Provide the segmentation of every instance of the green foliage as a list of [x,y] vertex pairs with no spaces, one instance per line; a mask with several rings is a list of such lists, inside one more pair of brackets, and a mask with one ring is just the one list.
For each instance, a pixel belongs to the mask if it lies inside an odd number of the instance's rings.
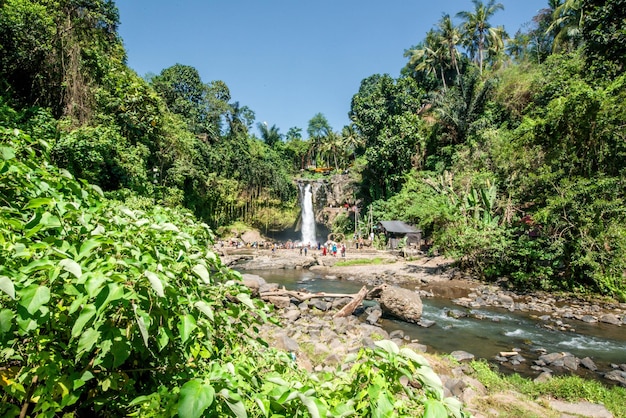
[[[100,188],[75,179],[67,170],[56,170],[44,159],[38,159],[33,146],[42,146],[20,130],[3,128],[0,156],[0,360],[7,366],[0,370],[0,415],[20,413],[45,417],[93,414],[101,416],[266,416],[320,417],[325,416],[414,416],[422,410],[427,416],[467,416],[456,399],[443,399],[443,386],[424,358],[389,341],[380,341],[376,350],[364,350],[348,361],[354,365],[350,371],[312,375],[298,368],[288,354],[270,349],[257,335],[259,325],[269,319],[269,309],[259,300],[251,299],[249,290],[240,283],[240,274],[228,269],[210,249],[213,237],[207,225],[197,222],[188,212],[155,206],[137,210],[104,198]],[[421,389],[401,384],[403,378],[419,380]],[[135,207],[146,207],[150,203],[135,198]]]
[[[246,336],[247,328],[266,316],[262,304],[250,300],[246,289],[236,283],[237,274],[223,268],[219,260],[207,247],[211,240],[211,233],[205,225],[195,223],[189,214],[155,207],[148,212],[129,209],[101,198],[99,189],[74,180],[67,171],[57,172],[49,167],[39,167],[30,159],[23,163],[15,159],[13,148],[3,145],[3,157],[0,165],[2,214],[0,225],[3,231],[0,245],[2,302],[0,346],[3,363],[12,365],[4,376],[2,402],[5,414],[12,405],[29,404],[33,414],[53,416],[60,411],[99,411],[103,414],[121,414],[135,396],[148,394],[162,383],[174,388],[214,362],[227,357],[242,343],[252,344],[253,340]],[[4,140],[19,141],[5,135]]]

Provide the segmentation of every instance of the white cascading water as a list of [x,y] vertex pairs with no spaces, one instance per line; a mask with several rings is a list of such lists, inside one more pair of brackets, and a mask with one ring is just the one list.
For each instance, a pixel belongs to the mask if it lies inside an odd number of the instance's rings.
[[302,213],[302,224],[301,228],[302,238],[302,244],[306,245],[310,244],[312,246],[316,245],[317,240],[316,235],[316,229],[313,208],[312,189],[310,183],[303,186],[300,186],[302,199],[301,203]]

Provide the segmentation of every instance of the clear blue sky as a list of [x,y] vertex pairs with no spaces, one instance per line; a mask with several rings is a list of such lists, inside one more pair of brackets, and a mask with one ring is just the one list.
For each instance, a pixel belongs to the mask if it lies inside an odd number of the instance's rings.
[[[348,115],[352,96],[358,92],[361,80],[373,74],[389,74],[396,78],[407,61],[403,52],[423,40],[427,31],[434,26],[445,12],[454,17],[461,10],[473,11],[471,0],[390,0],[384,1],[362,0],[126,0],[117,0],[121,24],[119,31],[128,54],[128,64],[141,76],[160,71],[177,63],[196,67],[204,82],[221,79],[230,88],[232,100],[252,109],[256,115],[256,121],[276,125],[284,135],[293,125],[302,128],[305,137],[309,120],[319,111],[327,118],[333,130],[338,131],[349,122]],[[490,20],[492,25],[503,25],[511,36],[541,9],[547,7],[548,0],[499,0],[505,7]]]

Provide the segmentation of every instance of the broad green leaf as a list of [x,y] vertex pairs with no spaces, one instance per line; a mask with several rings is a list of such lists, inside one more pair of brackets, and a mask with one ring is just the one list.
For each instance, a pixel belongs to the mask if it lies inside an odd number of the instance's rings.
[[25,209],[31,209],[38,208],[45,205],[50,206],[53,204],[54,200],[53,198],[47,197],[41,197],[43,198],[39,198],[31,199],[28,203],[24,208]]
[[69,259],[64,259],[59,262],[60,266],[65,270],[69,272],[75,276],[76,278],[80,279],[82,275],[82,271],[80,265],[73,260]]
[[170,338],[168,331],[164,327],[160,327],[158,332],[157,341],[158,346],[160,351],[168,345]]
[[233,392],[226,390],[228,389],[224,389],[220,391],[220,395],[222,395],[228,406],[235,415],[236,417],[241,418],[247,418],[247,413],[244,405],[242,401],[240,396]]
[[146,270],[144,274],[148,279],[152,287],[156,294],[160,297],[165,297],[164,293],[163,284],[157,274],[154,273],[150,271]]
[[78,342],[78,352],[80,353],[87,352],[91,351],[98,340],[100,336],[100,332],[93,328],[89,328],[83,332]]
[[27,310],[29,314],[33,315],[44,305],[50,300],[50,291],[48,287],[44,286],[40,286],[36,284],[34,284],[24,289],[20,292],[20,299],[19,304]]
[[448,397],[443,400],[444,405],[446,406],[448,410],[451,414],[453,416],[456,418],[462,418],[463,416],[462,410],[463,406],[462,402],[456,398],[452,397]]
[[427,359],[421,355],[418,354],[414,351],[410,349],[405,347],[405,348],[400,349],[400,354],[404,357],[414,361],[416,363],[422,366],[426,366],[430,367],[429,363]]
[[123,298],[125,296],[124,287],[117,283],[110,283],[107,287],[103,289],[96,299],[95,304],[97,308],[98,314],[102,313],[109,303]]
[[146,324],[144,317],[145,313],[137,309],[136,305],[134,304],[133,303],[133,308],[139,329],[145,346],[148,347],[148,340],[149,336]]
[[393,416],[394,409],[392,401],[386,391],[379,390],[376,397],[374,393],[370,393],[370,395],[373,399],[374,403],[372,413],[372,417],[377,418],[385,418]]
[[178,329],[181,336],[181,339],[183,343],[187,341],[191,334],[193,330],[197,327],[195,319],[192,315],[187,314],[187,315],[180,316],[180,320],[178,324]]
[[114,360],[113,364],[113,368],[116,368],[123,364],[130,355],[131,353],[131,347],[129,342],[125,339],[119,341],[114,341],[111,348],[111,353],[113,354]]
[[163,231],[167,231],[180,232],[178,228],[174,224],[167,222],[162,224]]
[[0,276],[0,290],[1,290],[8,295],[11,299],[15,299],[15,292],[14,285],[12,281],[9,277],[4,276]]
[[448,418],[448,414],[446,409],[444,405],[441,401],[434,399],[428,399],[424,404],[424,418]]
[[235,297],[246,306],[251,309],[255,309],[254,303],[253,302],[248,294],[242,293],[240,293]]
[[443,399],[443,385],[441,380],[439,376],[429,367],[424,366],[417,369],[415,373],[426,388],[432,392],[436,395],[438,399]]
[[314,398],[306,396],[300,393],[298,396],[309,412],[312,418],[320,418],[321,416],[320,411],[317,404],[316,403]]
[[77,338],[82,332],[85,325],[94,317],[96,313],[96,309],[94,305],[90,304],[84,306],[82,310],[72,328],[72,332],[71,333],[73,338]]
[[3,309],[5,310],[0,311],[0,335],[9,332],[12,326],[12,322],[15,314],[12,310],[8,309]]
[[214,315],[212,307],[210,305],[203,301],[197,301],[194,305],[194,306],[208,317],[211,322],[215,321],[214,320]]
[[88,255],[96,248],[102,244],[97,240],[95,239],[90,239],[83,242],[83,243],[80,248],[80,251],[76,258],[78,261],[84,257]]
[[13,149],[9,147],[4,146],[0,146],[0,156],[1,154],[3,160],[7,160],[14,159],[15,157],[15,153]]
[[47,259],[42,259],[34,260],[25,266],[20,268],[21,273],[30,274],[36,271],[43,270],[47,270],[55,266],[54,262],[46,258]]
[[180,395],[178,403],[178,413],[181,418],[197,418],[201,417],[206,409],[213,403],[215,396],[215,391],[212,386],[197,379],[193,379],[185,383],[180,390]]
[[207,269],[204,265],[200,264],[197,264],[197,265],[193,267],[192,272],[196,274],[200,279],[202,279],[205,284],[211,284],[209,273]]
[[84,276],[90,276],[85,283],[85,289],[89,297],[92,298],[96,297],[103,287],[103,284],[107,281],[106,277],[100,274],[93,275],[87,274]]
[[376,340],[375,345],[383,349],[387,352],[391,354],[397,354],[399,353],[399,349],[396,343],[390,340],[380,340],[382,341],[377,341]]

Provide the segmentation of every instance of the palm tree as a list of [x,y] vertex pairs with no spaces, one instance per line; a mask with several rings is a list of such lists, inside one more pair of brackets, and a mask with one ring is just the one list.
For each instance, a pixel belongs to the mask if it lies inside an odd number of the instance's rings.
[[504,6],[500,3],[495,3],[495,0],[491,0],[485,5],[481,0],[472,0],[475,7],[474,12],[461,11],[456,15],[464,20],[463,27],[464,42],[471,57],[476,63],[477,61],[481,75],[483,69],[484,51],[488,48],[489,40],[488,34],[491,27],[489,20],[498,10],[503,10]]
[[487,55],[488,61],[494,69],[499,68],[504,61],[508,58],[505,53],[505,39],[509,38],[503,26],[489,28],[488,37],[488,46]]
[[414,67],[415,71],[422,72],[428,75],[433,73],[436,77],[439,71],[445,91],[447,88],[444,71],[447,51],[443,43],[440,33],[432,29],[427,33],[426,38],[421,47],[406,51],[404,55],[410,57],[409,61],[409,65]]
[[524,58],[529,47],[531,39],[529,35],[518,30],[513,38],[508,39],[506,46],[506,51],[511,57],[519,62]]
[[356,157],[356,151],[365,145],[365,140],[359,133],[356,128],[355,124],[351,124],[343,127],[342,132],[341,131],[342,145],[346,151],[351,151],[353,160]]
[[583,0],[566,0],[562,3],[558,2],[551,2],[554,10],[551,24],[546,32],[554,34],[553,49],[554,53],[561,50],[571,51],[580,45],[584,18],[582,7]]
[[441,36],[441,42],[447,49],[448,53],[448,57],[458,76],[460,75],[457,58],[460,55],[456,47],[461,42],[461,34],[459,30],[452,22],[452,20],[449,14],[444,14],[438,24],[438,29]]
[[274,124],[269,128],[267,122],[257,124],[262,139],[268,146],[273,147],[274,145],[282,140],[282,134],[279,133],[279,129]]

